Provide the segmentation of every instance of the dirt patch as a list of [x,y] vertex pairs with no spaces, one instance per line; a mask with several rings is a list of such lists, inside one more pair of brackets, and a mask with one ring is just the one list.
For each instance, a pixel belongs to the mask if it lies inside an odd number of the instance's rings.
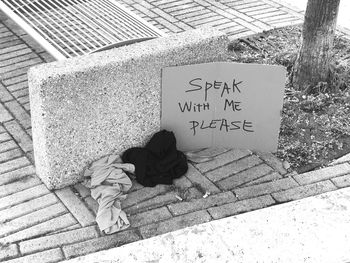
[[[280,159],[288,162],[293,170],[301,173],[325,166],[333,160],[350,152],[350,41],[337,35],[333,51],[334,62],[332,66],[333,77],[331,83],[321,83],[302,92],[297,90],[287,81],[285,91],[278,150],[276,154]],[[300,46],[301,26],[292,26],[265,32],[248,38],[237,40],[231,43],[230,48],[232,52],[231,60],[237,62],[267,64],[278,64],[286,67],[289,77]]]

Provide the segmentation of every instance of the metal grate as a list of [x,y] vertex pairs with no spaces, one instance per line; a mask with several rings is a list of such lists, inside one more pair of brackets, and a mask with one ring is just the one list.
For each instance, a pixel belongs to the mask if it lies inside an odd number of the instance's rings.
[[57,59],[63,59],[82,55],[113,47],[158,37],[165,34],[141,18],[137,16],[113,0],[0,0],[0,7],[5,13],[17,23],[35,39],[50,53]]

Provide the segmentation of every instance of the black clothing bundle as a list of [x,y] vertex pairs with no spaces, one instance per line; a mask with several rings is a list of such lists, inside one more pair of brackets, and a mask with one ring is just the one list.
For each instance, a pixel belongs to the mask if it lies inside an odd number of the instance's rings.
[[122,156],[122,161],[125,163],[131,163],[135,165],[135,173],[137,182],[138,182],[144,186],[153,187],[159,184],[165,184],[169,185],[172,184],[173,179],[178,178],[185,174],[188,170],[187,159],[184,153],[176,149],[176,140],[173,132],[163,130],[156,133],[153,136],[144,148],[138,147],[131,148],[125,151]]

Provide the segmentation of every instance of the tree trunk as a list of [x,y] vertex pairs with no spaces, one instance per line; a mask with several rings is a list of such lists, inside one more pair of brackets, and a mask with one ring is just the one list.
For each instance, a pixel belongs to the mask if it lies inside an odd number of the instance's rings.
[[293,71],[293,78],[292,80],[295,87],[301,90],[304,90],[310,86],[314,86],[319,82],[328,82],[330,75],[330,68],[331,54],[336,27],[336,22],[340,0],[308,0],[303,27],[302,36],[302,43]]

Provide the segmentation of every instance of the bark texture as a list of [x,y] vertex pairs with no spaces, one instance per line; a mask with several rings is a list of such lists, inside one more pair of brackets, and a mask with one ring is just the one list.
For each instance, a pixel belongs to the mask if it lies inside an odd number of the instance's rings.
[[307,8],[305,13],[305,17],[302,34],[302,44],[293,71],[293,84],[300,89],[305,89],[311,85],[315,85],[319,82],[328,82],[330,75],[330,65],[333,43],[336,27],[336,23],[340,0],[308,0]]

